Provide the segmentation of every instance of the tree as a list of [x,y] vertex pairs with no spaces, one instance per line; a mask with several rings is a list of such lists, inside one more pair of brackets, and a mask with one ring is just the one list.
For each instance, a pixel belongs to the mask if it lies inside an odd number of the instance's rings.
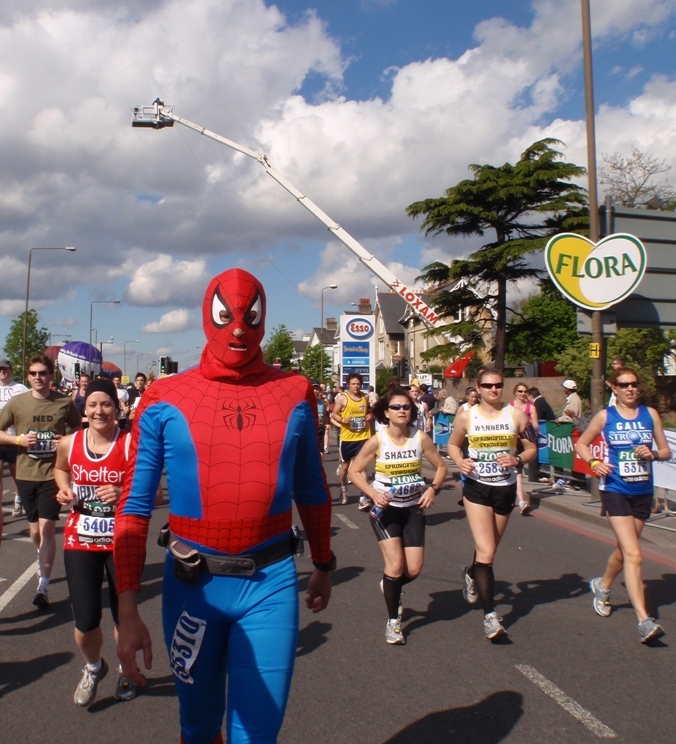
[[294,354],[294,348],[293,339],[291,333],[284,324],[273,328],[270,338],[264,349],[264,361],[269,364],[273,364],[278,358],[281,362],[282,368],[287,371],[292,369],[292,365],[291,361]]
[[453,260],[449,265],[439,262],[426,266],[421,277],[436,295],[431,302],[442,318],[452,319],[469,310],[469,320],[448,323],[446,330],[453,335],[460,335],[468,341],[476,340],[492,314],[495,339],[493,353],[494,367],[501,372],[504,367],[506,342],[507,288],[520,279],[540,277],[544,272],[528,265],[524,257],[542,249],[550,236],[562,231],[581,231],[588,225],[587,198],[583,188],[568,181],[585,173],[581,166],[561,161],[562,154],[550,146],[562,144],[557,140],[549,138],[534,143],[524,151],[516,165],[508,163],[498,167],[487,165],[470,165],[474,179],[464,180],[446,191],[444,197],[425,200],[411,204],[406,210],[410,218],[425,216],[420,226],[427,236],[445,233],[450,236],[484,235],[489,229],[496,237],[465,259]]
[[[656,390],[655,374],[663,374],[666,370],[665,360],[673,353],[669,336],[661,329],[642,329],[620,328],[615,337],[608,339],[607,357],[608,363],[607,378],[611,371],[610,364],[614,358],[622,358],[627,366],[636,370],[640,378],[642,390],[649,400]],[[562,374],[570,377],[577,382],[579,394],[583,397],[589,396],[592,373],[592,361],[589,356],[589,348],[590,338],[580,338],[560,354],[557,364],[557,370]]]
[[607,186],[607,192],[615,203],[627,207],[637,207],[645,204],[654,197],[665,204],[662,208],[672,210],[676,208],[676,192],[666,179],[656,183],[655,177],[670,171],[671,166],[634,146],[631,150],[631,156],[626,158],[617,152],[609,156],[604,153],[603,158],[605,165],[599,169],[600,184]]
[[[23,312],[11,322],[10,329],[4,344],[4,354],[11,362],[16,374],[21,373],[25,379],[25,372],[22,368],[23,353],[24,321],[27,313]],[[26,329],[26,352],[25,356],[26,362],[34,355],[43,353],[49,342],[49,330],[44,327],[38,327],[38,314],[36,310],[30,309],[27,316]]]
[[[332,361],[330,357],[324,349],[323,345],[319,343],[307,348],[300,364],[300,369],[301,373],[309,378],[322,382],[325,382],[328,376],[330,379],[332,368]],[[323,375],[320,373],[323,369]]]
[[532,295],[524,302],[519,314],[514,316],[507,327],[507,340],[506,357],[509,362],[516,364],[533,360],[556,360],[565,349],[577,340],[577,322],[575,305],[561,295],[548,278],[540,281],[540,291]]

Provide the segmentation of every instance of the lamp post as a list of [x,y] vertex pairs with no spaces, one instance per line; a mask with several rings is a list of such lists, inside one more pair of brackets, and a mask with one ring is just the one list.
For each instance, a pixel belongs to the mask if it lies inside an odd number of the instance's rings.
[[99,344],[102,360],[103,358],[103,345],[106,344],[114,344],[114,338],[111,336],[109,341],[103,341]]
[[88,352],[89,370],[91,374],[92,361],[91,357],[93,321],[93,304],[121,304],[120,300],[107,300],[103,301],[94,301],[90,302],[89,334],[89,348]]
[[65,250],[71,252],[77,251],[76,248],[72,246],[63,246],[61,247],[35,247],[30,249],[29,256],[27,280],[26,299],[24,319],[23,347],[22,350],[22,375],[24,380],[26,377],[26,356],[27,334],[27,322],[29,299],[30,278],[32,259],[32,252],[35,250]]
[[324,291],[327,289],[336,289],[338,285],[336,284],[332,284],[321,289],[321,307],[320,332],[319,342],[320,342],[320,376],[319,383],[323,382],[324,367],[323,362],[324,346],[323,341],[324,319]]
[[126,344],[128,343],[132,344],[133,343],[140,343],[140,340],[130,340],[128,341],[124,341],[123,344],[123,360],[124,358],[123,367],[123,373],[125,377],[126,375]]
[[136,370],[136,374],[140,373],[139,372],[139,360],[140,356],[149,356],[154,352],[141,352],[136,355],[137,361]]

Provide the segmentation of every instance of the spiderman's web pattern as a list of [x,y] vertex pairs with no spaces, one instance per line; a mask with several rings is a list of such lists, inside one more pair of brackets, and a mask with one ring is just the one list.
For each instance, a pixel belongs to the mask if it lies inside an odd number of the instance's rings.
[[146,545],[149,527],[149,519],[133,515],[117,514],[115,522],[114,557],[117,590],[118,594],[128,590],[140,591],[141,585],[141,576],[146,554]]
[[[190,518],[171,514],[170,519],[171,530],[178,536],[217,551],[230,554],[246,552],[267,540],[291,529],[291,475],[282,493],[282,510],[276,502],[275,515],[269,513],[278,484],[282,451],[290,417],[295,409],[305,400],[310,402],[312,393],[305,378],[265,367],[263,372],[238,383],[208,380],[195,370],[154,383],[145,408],[157,400],[178,408],[188,423],[197,454],[202,518]],[[303,522],[315,561],[330,561],[330,496],[324,480],[320,480],[315,503],[303,505]],[[136,426],[131,454],[132,470],[137,447],[136,441],[140,427]],[[282,470],[291,474],[304,468],[294,469],[294,463],[282,463]],[[180,477],[180,463],[171,463],[167,457],[167,473],[177,468]],[[132,550],[133,543],[128,539],[125,544]],[[316,443],[316,427],[312,428]]]

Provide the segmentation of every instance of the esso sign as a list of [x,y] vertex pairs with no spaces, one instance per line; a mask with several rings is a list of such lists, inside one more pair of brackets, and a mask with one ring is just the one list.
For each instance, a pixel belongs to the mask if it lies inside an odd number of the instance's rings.
[[365,339],[371,337],[374,332],[374,328],[370,321],[364,318],[355,318],[354,320],[350,320],[346,326],[346,330],[349,336],[355,339]]

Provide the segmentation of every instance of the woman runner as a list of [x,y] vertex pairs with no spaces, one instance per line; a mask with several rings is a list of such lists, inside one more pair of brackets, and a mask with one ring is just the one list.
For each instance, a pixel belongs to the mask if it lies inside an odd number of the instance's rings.
[[[475,545],[474,559],[471,565],[462,567],[464,599],[474,605],[479,599],[484,613],[484,629],[486,638],[492,641],[506,634],[501,618],[494,610],[494,584],[493,561],[499,544],[515,504],[516,494],[516,469],[537,456],[535,443],[523,439],[523,455],[516,455],[517,438],[530,423],[522,411],[501,401],[504,384],[502,375],[492,370],[483,370],[479,373],[477,385],[480,391],[480,403],[462,411],[456,417],[449,445],[449,454],[463,475],[463,502]],[[462,447],[467,446],[467,456],[463,455]]]
[[[532,428],[528,428],[530,441],[535,440],[538,429],[538,423],[537,412],[534,406],[528,399],[528,386],[523,383],[518,383],[513,390],[515,398],[510,404],[524,412]],[[525,492],[523,484],[523,467],[517,468],[517,496],[519,509],[522,516],[525,516],[530,510],[529,496]]]
[[[102,616],[102,588],[104,572],[107,576],[111,611],[115,625],[114,634],[117,643],[118,606],[113,561],[113,530],[116,505],[119,498],[128,457],[129,437],[117,427],[118,401],[117,391],[110,380],[98,379],[89,383],[85,391],[84,410],[89,422],[89,428],[62,438],[58,444],[54,478],[59,488],[57,499],[63,505],[73,505],[64,532],[64,558],[68,585],[75,622],[75,642],[85,660],[83,675],[75,691],[74,702],[85,708],[95,700],[98,683],[107,675],[108,665],[101,655],[103,636],[100,624]],[[132,700],[136,695],[136,688],[119,670],[115,694],[117,700]]]
[[[659,415],[655,409],[639,404],[639,383],[637,373],[629,368],[621,367],[614,370],[609,381],[615,400],[614,404],[596,414],[576,445],[579,456],[588,463],[595,475],[599,476],[602,502],[602,515],[606,515],[617,541],[617,547],[610,557],[603,576],[590,580],[594,610],[602,617],[608,617],[612,610],[609,600],[612,582],[624,567],[626,587],[637,617],[639,638],[642,643],[649,643],[664,635],[664,631],[647,612],[642,574],[642,558],[639,539],[646,520],[649,516],[653,498],[653,476],[650,462],[657,460],[669,460],[671,453]],[[589,446],[600,433],[604,438],[607,453],[603,461],[591,457]]]
[[[371,523],[383,555],[385,565],[381,586],[389,617],[386,627],[386,642],[390,644],[405,644],[401,628],[402,608],[400,602],[402,586],[414,580],[420,573],[424,561],[425,509],[432,507],[446,476],[447,468],[429,436],[421,430],[411,431],[411,421],[416,419],[417,408],[408,391],[395,387],[376,403],[373,410],[376,420],[387,426],[370,438],[352,462],[349,473],[353,483],[373,500],[376,508],[382,510],[377,517],[372,513]],[[432,483],[427,486],[422,475],[423,454],[436,471]],[[370,486],[363,474],[375,459],[375,478]]]

